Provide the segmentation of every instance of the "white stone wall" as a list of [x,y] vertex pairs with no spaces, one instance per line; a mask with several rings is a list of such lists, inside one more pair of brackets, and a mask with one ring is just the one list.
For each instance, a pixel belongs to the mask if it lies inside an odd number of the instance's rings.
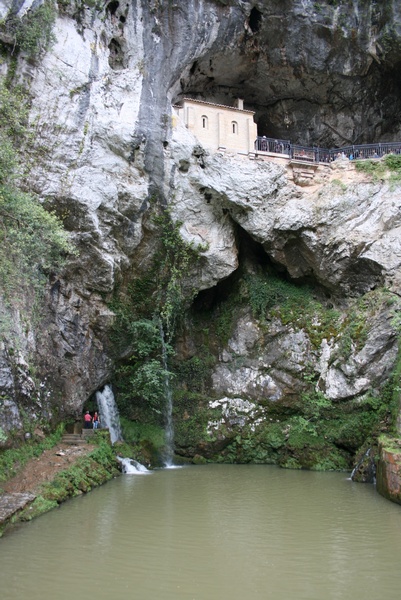
[[230,151],[247,154],[254,151],[254,145],[257,135],[257,127],[253,120],[254,113],[236,108],[198,101],[185,99],[182,105],[178,110],[178,114],[187,127],[205,148],[214,151],[222,148]]

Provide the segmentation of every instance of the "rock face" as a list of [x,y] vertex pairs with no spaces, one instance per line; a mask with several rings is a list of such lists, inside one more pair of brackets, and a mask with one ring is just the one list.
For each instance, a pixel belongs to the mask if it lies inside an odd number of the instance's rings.
[[[323,291],[332,303],[347,312],[350,300],[385,285],[394,295],[400,293],[401,231],[401,193],[384,182],[355,181],[344,188],[330,182],[307,191],[289,181],[285,169],[273,163],[205,152],[182,124],[171,120],[171,104],[186,95],[232,105],[235,96],[244,97],[246,108],[255,109],[260,133],[312,144],[327,145],[401,139],[397,116],[400,106],[397,48],[401,39],[401,13],[397,2],[354,2],[352,6],[307,0],[265,1],[169,0],[134,0],[129,4],[112,1],[100,9],[71,2],[61,6],[54,27],[54,44],[35,62],[20,54],[14,78],[28,86],[31,96],[30,122],[36,139],[23,150],[28,169],[21,184],[32,190],[62,218],[80,253],[50,281],[40,329],[24,328],[15,316],[19,352],[10,337],[1,348],[0,373],[3,430],[23,429],[22,408],[32,418],[50,418],[56,405],[60,414],[79,415],[86,400],[112,377],[117,357],[109,341],[113,314],[108,306],[114,292],[148,271],[157,245],[157,233],[149,215],[155,202],[168,207],[173,220],[179,223],[183,239],[201,248],[200,267],[192,271],[187,283],[196,292],[213,290],[241,267],[240,239],[256,245],[275,271],[300,284],[308,283]],[[353,344],[345,357],[337,336],[326,336],[315,347],[305,330],[275,317],[266,328],[249,310],[240,311],[232,334],[212,373],[213,402],[218,402],[223,415],[244,414],[248,423],[264,416],[250,404],[288,402],[301,394],[306,365],[310,363],[318,377],[316,387],[334,403],[361,397],[372,388],[376,394],[387,381],[396,361],[397,343],[391,307],[379,303],[369,316],[369,327],[363,344]],[[31,3],[14,6],[14,13],[25,14]],[[0,1],[1,16],[8,15],[9,5]],[[11,73],[7,60],[1,67],[2,74]],[[33,404],[22,399],[38,398]]]
[[[176,168],[174,183],[177,192],[172,213],[185,222],[197,220],[201,229],[202,218],[195,206],[200,202],[206,206],[206,211],[226,217],[225,221],[235,222],[261,244],[269,257],[295,280],[313,280],[335,294],[339,292],[347,296],[358,295],[381,285],[387,285],[396,292],[400,287],[401,246],[400,241],[400,192],[383,185],[374,185],[366,182],[340,189],[335,183],[314,194],[307,194],[289,184],[284,171],[277,164],[215,156],[206,157],[201,169],[191,157],[189,146],[185,160],[191,165],[183,175]],[[213,247],[213,232],[190,236],[187,226],[187,237],[195,242],[205,240]],[[191,206],[180,198],[187,198],[190,193],[192,199]],[[210,230],[206,219],[205,232]],[[183,153],[179,152],[179,160],[183,160]]]
[[204,56],[197,58],[180,82],[184,94],[207,95],[222,103],[233,94],[237,94],[256,110],[261,135],[286,139],[290,138],[304,144],[316,144],[326,146],[368,142],[399,135],[393,112],[400,100],[397,88],[397,64],[399,60],[400,6],[391,0],[367,3],[360,0],[352,4],[328,1],[318,2],[295,0],[275,0],[255,3],[233,2],[225,9],[228,19],[237,21],[236,33],[229,40],[208,49]]

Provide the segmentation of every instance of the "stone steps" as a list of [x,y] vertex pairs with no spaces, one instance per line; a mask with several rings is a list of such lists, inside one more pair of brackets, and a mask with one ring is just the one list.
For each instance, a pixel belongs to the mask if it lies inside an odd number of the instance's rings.
[[62,443],[72,445],[85,445],[87,444],[87,440],[80,435],[82,434],[64,434],[61,440]]
[[97,430],[93,429],[83,429],[81,434],[83,438],[91,437],[91,436],[95,435]]
[[91,429],[83,429],[81,433],[68,433],[64,434],[61,440],[62,443],[73,445],[84,445],[90,442],[90,438],[91,438],[95,435],[97,430]]

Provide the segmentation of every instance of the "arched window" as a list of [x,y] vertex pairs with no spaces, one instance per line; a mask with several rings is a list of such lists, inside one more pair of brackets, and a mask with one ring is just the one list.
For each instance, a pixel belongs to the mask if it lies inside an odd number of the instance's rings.
[[234,134],[238,134],[238,123],[234,121],[232,123],[232,133]]
[[208,129],[208,120],[207,116],[204,115],[201,117],[202,121],[202,128],[207,129]]

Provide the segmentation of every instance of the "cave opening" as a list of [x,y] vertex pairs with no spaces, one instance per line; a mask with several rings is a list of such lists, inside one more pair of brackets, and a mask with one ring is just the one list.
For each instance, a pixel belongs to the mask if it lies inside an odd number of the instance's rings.
[[106,8],[107,11],[113,16],[115,15],[119,7],[120,6],[118,1],[116,0],[114,0],[108,4]]
[[262,244],[254,240],[244,229],[237,225],[236,230],[236,236],[238,251],[238,268],[225,279],[220,281],[213,287],[200,291],[194,299],[191,308],[193,314],[202,314],[212,313],[222,304],[235,296],[242,297],[243,295],[241,283],[245,277],[265,277],[267,282],[270,277],[298,287],[306,287],[313,291],[313,296],[329,308],[333,307],[333,296],[331,290],[325,288],[317,281],[312,272],[299,279],[292,278],[284,267],[273,261],[263,248]]
[[225,279],[220,281],[213,287],[200,291],[193,300],[192,309],[194,313],[212,311],[220,304],[228,300],[233,293],[240,293],[239,289],[242,280],[244,276],[248,275],[265,273],[277,277],[289,280],[285,270],[279,266],[274,264],[264,250],[262,245],[256,241],[243,229],[239,226],[236,227],[236,235],[238,251],[238,268]]
[[401,65],[395,50],[380,54],[379,60],[375,60],[365,46],[364,37],[356,31],[351,35],[321,18],[315,29],[306,21],[302,21],[298,30],[291,29],[291,20],[269,19],[255,7],[247,15],[248,31],[254,35],[247,35],[239,31],[235,42],[229,46],[217,44],[187,65],[174,84],[172,96],[177,104],[185,97],[233,107],[237,97],[244,98],[245,109],[254,111],[259,135],[312,147],[337,148],[349,145],[401,141]]
[[125,68],[124,61],[124,53],[122,48],[119,42],[114,38],[110,42],[108,47],[109,49],[109,63],[110,67],[114,70],[121,70]]
[[249,18],[249,26],[252,32],[256,33],[260,30],[262,18],[262,14],[258,9],[254,7],[251,11]]

